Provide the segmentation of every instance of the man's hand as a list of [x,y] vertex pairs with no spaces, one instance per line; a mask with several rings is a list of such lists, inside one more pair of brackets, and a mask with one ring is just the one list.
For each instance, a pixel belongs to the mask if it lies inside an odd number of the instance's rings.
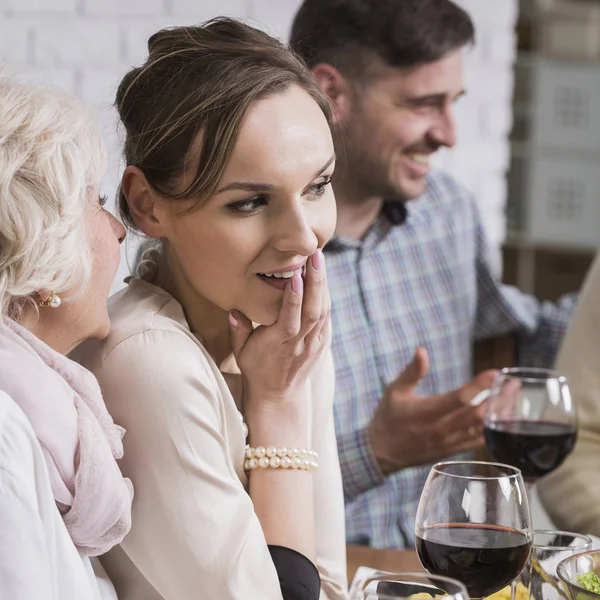
[[469,405],[474,396],[492,384],[496,371],[486,371],[461,387],[448,393],[425,397],[417,396],[413,391],[429,370],[428,354],[424,348],[418,348],[412,361],[386,390],[368,428],[369,439],[376,459],[382,472],[387,475],[402,469],[431,463],[461,452],[476,450],[483,446],[483,417],[485,403],[475,407]]

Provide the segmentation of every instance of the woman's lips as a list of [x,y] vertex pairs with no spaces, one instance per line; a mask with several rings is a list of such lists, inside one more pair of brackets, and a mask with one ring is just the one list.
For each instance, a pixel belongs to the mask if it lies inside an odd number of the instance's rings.
[[283,291],[286,287],[291,278],[279,278],[269,277],[262,275],[257,275],[258,278],[265,283],[279,290]]

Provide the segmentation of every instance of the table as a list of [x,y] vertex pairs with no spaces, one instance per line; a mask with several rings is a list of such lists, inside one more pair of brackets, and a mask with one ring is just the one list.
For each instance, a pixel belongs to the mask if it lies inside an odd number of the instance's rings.
[[386,571],[399,572],[422,572],[423,569],[414,550],[407,550],[385,549],[377,549],[360,546],[347,546],[347,566],[348,582],[351,583],[355,573],[359,566],[364,566]]

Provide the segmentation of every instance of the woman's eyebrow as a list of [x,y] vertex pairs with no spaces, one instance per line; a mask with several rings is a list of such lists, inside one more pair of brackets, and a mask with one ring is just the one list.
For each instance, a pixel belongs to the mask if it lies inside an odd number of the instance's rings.
[[275,186],[269,184],[257,182],[245,182],[242,181],[238,182],[233,182],[225,186],[217,191],[217,194],[227,191],[236,190],[248,191],[253,192],[260,192],[267,191],[275,189]]
[[[268,191],[275,189],[275,185],[258,182],[236,181],[238,182],[232,182],[221,188],[215,193],[219,194],[228,191],[236,190],[252,192],[256,193]],[[313,179],[315,179],[319,176],[332,164],[336,157],[334,153],[330,159],[326,162],[324,166],[320,168],[314,176]]]
[[313,179],[315,179],[321,175],[335,160],[336,158],[335,152],[331,157],[319,171],[314,175]]

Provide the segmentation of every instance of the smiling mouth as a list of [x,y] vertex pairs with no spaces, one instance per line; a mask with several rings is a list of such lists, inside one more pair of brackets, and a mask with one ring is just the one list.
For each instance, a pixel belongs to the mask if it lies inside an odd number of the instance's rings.
[[295,273],[299,273],[301,276],[303,273],[303,268],[299,268],[297,269],[283,272],[273,273],[258,273],[259,277],[270,279],[291,279]]
[[305,264],[302,268],[278,273],[258,273],[257,276],[263,282],[270,286],[283,291],[293,276],[297,273],[304,277],[305,268]]
[[410,153],[412,154],[407,154],[408,158],[414,162],[420,165],[428,167],[430,163],[431,154],[419,153]]

